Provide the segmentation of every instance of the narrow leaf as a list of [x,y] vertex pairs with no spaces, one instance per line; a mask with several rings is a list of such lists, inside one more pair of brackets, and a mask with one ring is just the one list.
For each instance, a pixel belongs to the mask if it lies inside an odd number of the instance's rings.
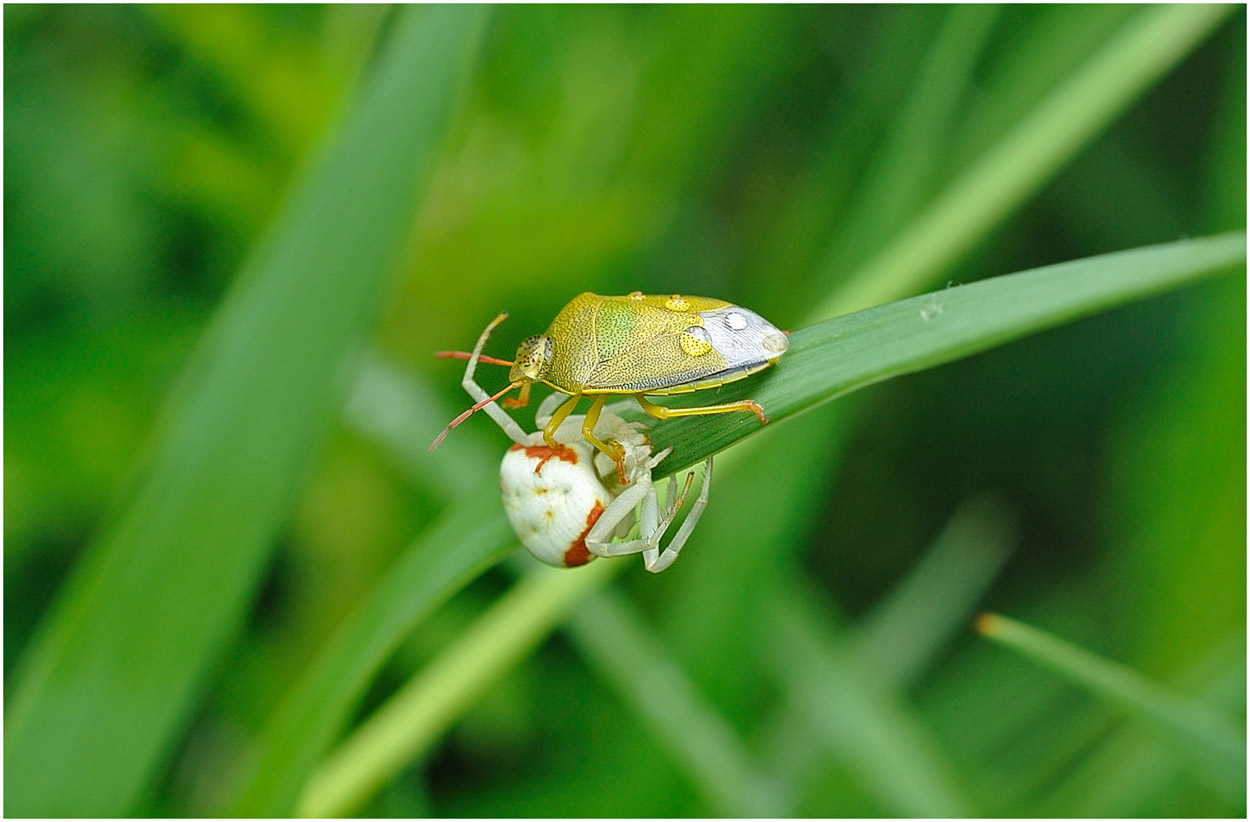
[[947,758],[886,675],[877,672],[852,638],[828,627],[828,610],[801,589],[771,598],[768,648],[782,689],[824,747],[834,753],[888,814],[915,816],[965,816],[972,813]]
[[996,223],[1001,222],[1154,84],[1204,40],[1236,8],[1231,5],[1205,4],[1180,4],[1145,7],[1118,32],[948,187],[941,196],[824,303],[817,316],[862,308],[919,287],[959,258]]
[[432,744],[501,674],[531,651],[583,597],[599,588],[623,568],[623,564],[600,560],[574,572],[563,569],[537,568],[514,586],[456,640],[453,646],[411,680],[326,760],[310,781],[298,804],[300,816],[321,817],[348,814],[397,772],[408,761]]
[[269,719],[259,738],[257,760],[246,767],[228,813],[234,816],[289,816],[309,775],[323,757],[383,663],[421,620],[515,546],[515,538],[499,504],[497,479],[493,477],[452,506],[408,548],[369,595],[334,634]]
[[370,327],[385,292],[487,17],[481,8],[430,7],[403,11],[345,127],[295,193],[268,238],[240,274],[183,376],[182,394],[170,408],[157,435],[147,469],[114,521],[91,548],[41,628],[17,674],[6,725],[5,812],[17,816],[121,816],[142,811],[141,799],[194,711],[198,694],[242,622],[277,533],[328,423],[341,404],[343,366]]
[[1245,741],[1241,736],[1233,719],[1205,706],[1180,697],[1149,681],[1128,667],[1109,661],[1040,630],[998,614],[982,614],[975,623],[979,632],[1057,673],[1077,685],[1146,721],[1175,743],[1182,754],[1190,758],[1227,793],[1237,795],[1244,802],[1247,758]]

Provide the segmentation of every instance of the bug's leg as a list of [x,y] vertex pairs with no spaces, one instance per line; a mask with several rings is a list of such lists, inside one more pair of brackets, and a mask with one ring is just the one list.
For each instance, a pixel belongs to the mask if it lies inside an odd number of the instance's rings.
[[544,428],[551,419],[559,405],[567,401],[567,397],[557,392],[551,392],[540,404],[535,414],[535,424],[540,428]]
[[585,439],[598,449],[613,459],[617,466],[618,475],[622,485],[626,485],[626,480],[624,464],[625,452],[623,447],[614,441],[605,443],[597,438],[594,434],[594,429],[597,424],[607,396],[606,394],[599,394],[595,396],[591,407],[587,413],[582,428],[582,432]]
[[521,387],[517,397],[513,398],[507,398],[503,400],[503,405],[508,408],[522,408],[527,406],[529,401],[529,396],[532,385],[530,382],[525,382]]
[[718,405],[681,408],[670,408],[652,403],[641,394],[634,395],[639,404],[648,414],[661,419],[673,417],[726,413],[741,411],[750,411],[758,417],[761,423],[767,424],[768,420],[759,404],[751,400],[746,400]]
[[545,426],[543,432],[544,439],[550,448],[557,448],[562,446],[555,438],[555,433],[563,422],[572,412],[581,398],[581,394],[574,394],[556,409]]
[[[705,471],[699,496],[693,504],[689,513],[671,542],[659,556],[650,561],[644,552],[644,566],[649,571],[658,573],[669,567],[676,559],[700,519],[709,499],[712,470],[712,459],[708,458],[705,463]],[[679,499],[675,508],[669,515],[670,520],[683,501]],[[689,489],[689,478],[685,489]],[[684,500],[685,491],[681,495]]]
[[539,461],[535,468],[535,474],[539,473],[547,461],[558,454],[562,454],[567,451],[572,453],[572,449],[556,440],[555,435],[559,427],[574,409],[580,399],[580,394],[573,395],[554,412],[543,430],[543,438],[546,444],[551,449],[551,453]]

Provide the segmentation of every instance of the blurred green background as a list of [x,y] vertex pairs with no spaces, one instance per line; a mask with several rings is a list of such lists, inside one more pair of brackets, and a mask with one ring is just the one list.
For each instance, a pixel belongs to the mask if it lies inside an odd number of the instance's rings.
[[[654,577],[633,560],[602,597],[490,687],[450,730],[369,800],[363,813],[400,816],[907,815],[930,809],[989,815],[1244,815],[1245,807],[1122,713],[971,631],[972,614],[989,609],[1027,621],[1238,718],[1245,719],[1246,530],[1245,279],[1227,276],[876,387],[763,433],[714,492],[704,521],[672,569]],[[490,347],[504,358],[579,291],[706,294],[746,305],[793,329],[989,150],[1147,12],[1138,6],[505,7],[492,10],[466,76],[448,82],[461,93],[384,297],[346,369],[339,413],[303,455],[279,532],[266,542],[241,610],[158,744],[137,800],[98,812],[212,816],[228,806],[267,721],[337,626],[374,591],[408,543],[490,474],[506,441],[486,419],[473,419],[428,457],[425,445],[465,405],[458,365],[431,358],[434,350],[467,347],[499,309],[511,312]],[[11,6],[5,6],[5,359],[4,652],[6,707],[63,587],[128,502],[162,432],[161,413],[194,382],[192,351],[333,126],[344,120],[404,11],[362,6]],[[1243,8],[1227,15],[1055,173],[998,213],[913,293],[1095,254],[1245,227],[1246,22]],[[663,722],[615,679],[593,621],[623,603],[668,665],[655,694],[694,694],[712,742]],[[514,583],[512,571],[492,567],[425,620],[376,675],[358,714],[364,717]],[[899,749],[859,745],[858,716],[838,715],[868,670],[895,686],[885,715],[904,729]],[[694,766],[730,752],[753,781],[726,793]],[[913,755],[930,764],[943,787],[912,795],[891,780]]]

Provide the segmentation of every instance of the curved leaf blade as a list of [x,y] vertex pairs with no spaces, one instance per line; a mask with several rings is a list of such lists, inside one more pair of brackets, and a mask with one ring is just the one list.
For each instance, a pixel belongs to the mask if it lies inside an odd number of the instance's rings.
[[[755,377],[712,390],[672,399],[671,406],[719,403],[749,398],[761,403],[772,423],[876,382],[950,362],[1038,331],[1246,265],[1246,233],[1237,232],[1102,255],[953,287],[838,317],[792,333],[790,349],[775,366]],[[658,466],[657,475],[667,475],[709,457],[762,427],[751,414],[727,414],[657,421],[651,432],[657,449],[674,446],[676,455]]]

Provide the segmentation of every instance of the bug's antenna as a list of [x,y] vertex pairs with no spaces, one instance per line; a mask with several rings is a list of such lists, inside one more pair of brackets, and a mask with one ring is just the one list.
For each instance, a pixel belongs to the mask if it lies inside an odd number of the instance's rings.
[[[454,351],[442,351],[433,353],[436,358],[469,360],[472,356],[471,352]],[[479,355],[479,361],[491,364],[507,366],[514,365],[513,361],[509,361],[484,355]]]
[[494,395],[477,403],[454,419],[435,439],[427,451],[432,452],[452,429],[460,424],[475,412],[498,399],[510,391],[522,385],[520,382],[511,383]]

